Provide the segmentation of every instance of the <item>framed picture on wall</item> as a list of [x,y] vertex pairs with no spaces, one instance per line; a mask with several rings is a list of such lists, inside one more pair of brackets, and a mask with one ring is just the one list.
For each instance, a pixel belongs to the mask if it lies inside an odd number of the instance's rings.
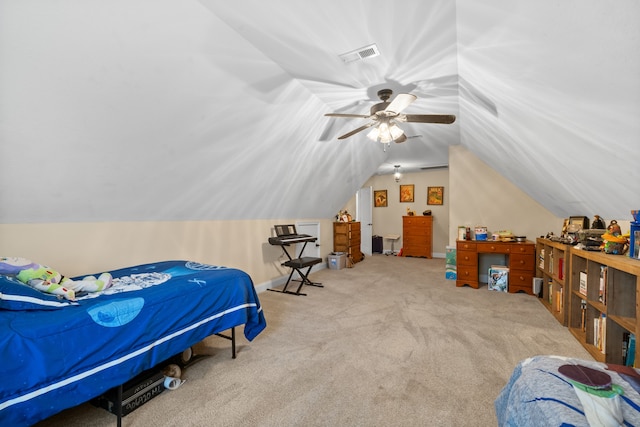
[[414,202],[414,185],[412,184],[409,184],[405,185],[400,185],[400,202]]
[[387,190],[374,190],[374,207],[387,207]]
[[427,205],[443,205],[443,201],[444,187],[440,186],[435,187],[428,187],[427,196]]

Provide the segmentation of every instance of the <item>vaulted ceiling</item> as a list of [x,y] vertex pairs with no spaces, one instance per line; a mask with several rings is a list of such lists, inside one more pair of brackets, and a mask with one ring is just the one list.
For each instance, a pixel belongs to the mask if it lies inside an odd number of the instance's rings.
[[[640,181],[640,58],[637,52],[640,47],[640,3],[634,0],[603,1],[421,0],[326,0],[321,3],[295,0],[85,0],[1,0],[0,5],[0,180],[0,223],[35,222],[303,218],[331,217],[373,173],[390,173],[396,163],[406,171],[448,164],[448,146],[460,143],[556,215],[564,218],[576,212],[598,212],[606,218],[627,217],[629,210],[640,206],[635,184]],[[378,99],[375,93],[384,87],[419,98],[404,111],[411,114],[456,114],[454,125],[403,123],[408,141],[387,147],[367,139],[365,131],[338,142],[337,137],[367,122],[363,119],[326,118],[326,112],[365,114]],[[375,43],[381,55],[345,64],[340,55]]]

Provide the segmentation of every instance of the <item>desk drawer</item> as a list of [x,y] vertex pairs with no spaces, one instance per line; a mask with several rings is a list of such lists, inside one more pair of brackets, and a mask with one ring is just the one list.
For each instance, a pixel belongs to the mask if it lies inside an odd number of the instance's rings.
[[456,258],[456,264],[459,266],[475,266],[477,271],[477,253],[469,251],[458,251]]
[[463,251],[476,251],[477,245],[476,243],[464,242],[458,242],[457,245],[457,250],[458,252]]
[[533,296],[532,282],[534,275],[533,273],[526,272],[515,270],[516,271],[510,270],[509,277],[509,285],[508,289],[510,293],[515,293],[519,291],[523,291]]
[[476,283],[478,282],[478,270],[477,266],[471,266],[457,265],[457,281],[468,281]]
[[523,254],[534,254],[535,252],[535,245],[529,244],[525,244],[521,243],[519,244],[514,244],[510,245],[511,247],[511,253],[516,254],[516,253]]
[[502,243],[494,243],[493,242],[489,243],[477,244],[477,251],[480,253],[494,253],[507,254],[511,252],[511,245]]
[[535,268],[535,258],[532,254],[528,254],[512,253],[508,256],[510,257],[509,264],[511,270],[523,270],[528,272],[532,272]]

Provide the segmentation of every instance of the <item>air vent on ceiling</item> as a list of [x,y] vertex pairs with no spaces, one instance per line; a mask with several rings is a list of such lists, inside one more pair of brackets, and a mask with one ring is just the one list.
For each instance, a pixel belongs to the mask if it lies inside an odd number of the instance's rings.
[[438,165],[421,167],[420,169],[422,170],[426,170],[439,169],[448,168],[449,165],[447,164],[441,164],[443,165]]
[[367,58],[371,58],[380,55],[380,52],[375,43],[367,46],[361,48],[344,54],[339,55],[344,63],[348,63],[358,61]]

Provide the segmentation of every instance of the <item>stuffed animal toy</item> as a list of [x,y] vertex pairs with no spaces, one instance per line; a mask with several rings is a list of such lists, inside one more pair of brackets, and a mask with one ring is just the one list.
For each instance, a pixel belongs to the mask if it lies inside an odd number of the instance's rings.
[[77,292],[96,292],[104,290],[110,287],[112,283],[112,277],[110,273],[103,273],[97,278],[93,276],[89,276],[85,277],[81,280],[74,280],[64,277],[58,272],[46,266],[35,263],[28,259],[17,257],[0,257],[0,274],[14,276],[20,281],[40,291],[62,296],[67,299],[74,300]]

